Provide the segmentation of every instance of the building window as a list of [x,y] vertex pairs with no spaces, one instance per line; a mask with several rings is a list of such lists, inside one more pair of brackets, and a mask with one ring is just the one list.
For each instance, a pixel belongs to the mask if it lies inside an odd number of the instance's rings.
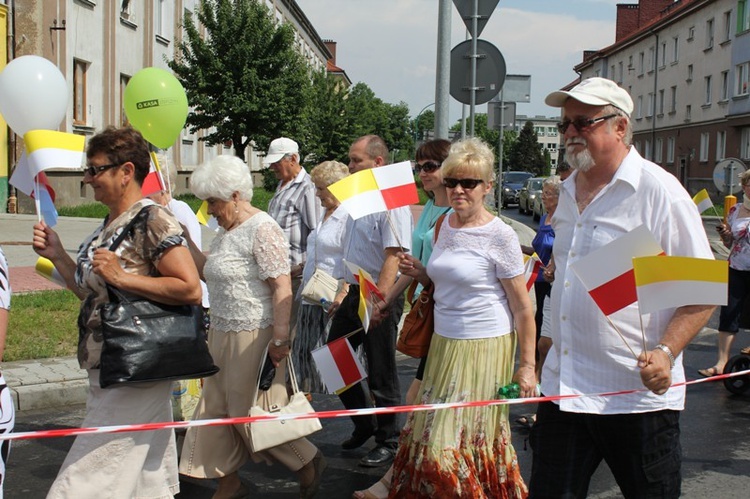
[[641,119],[643,116],[643,100],[642,96],[639,95],[637,98],[636,113],[636,119]]
[[737,83],[735,95],[740,96],[748,94],[748,83],[750,80],[750,62],[745,62],[747,63],[740,64],[736,66],[736,79]]
[[722,32],[723,38],[723,42],[729,41],[731,37],[731,11],[728,11],[723,14],[723,34]]
[[674,137],[668,137],[667,140],[667,164],[673,164],[674,162],[674,157],[675,141]]
[[628,72],[634,71],[635,69],[633,62],[633,55],[630,55],[628,59],[628,64],[627,68]]
[[656,163],[662,163],[662,159],[663,139],[661,138],[657,138],[655,142],[654,160],[652,160]]
[[714,19],[713,18],[706,20],[706,39],[705,50],[709,50],[709,49],[713,48],[714,42]]
[[120,74],[120,93],[119,97],[120,101],[120,125],[124,126],[128,125],[128,121],[127,116],[125,110],[124,97],[125,89],[130,80],[130,76],[124,74]]
[[673,47],[672,46],[673,57],[672,64],[677,63],[679,59],[679,38],[677,37],[673,37],[672,43]]
[[614,63],[613,65],[610,66],[610,79],[614,81],[616,80],[615,67]]
[[653,93],[649,93],[648,96],[648,106],[646,110],[646,116],[647,118],[653,116],[654,109],[655,103],[655,97]]
[[726,150],[726,131],[718,131],[716,137],[716,156],[715,158],[717,162],[722,160],[725,158]]
[[624,61],[623,63],[622,61],[618,63],[618,78],[617,82],[622,85],[624,73]]
[[134,2],[131,0],[121,0],[121,4],[120,15],[121,19],[125,20],[131,23],[135,23],[134,6],[133,7]]
[[651,46],[649,49],[648,71],[650,72],[655,70],[656,68],[656,62],[657,64],[655,53],[655,47]]
[[86,62],[76,59],[73,62],[74,67],[73,78],[73,124],[84,125],[87,123],[86,108],[86,74],[88,66]]
[[693,78],[693,64],[689,64],[687,68],[687,76],[686,80],[687,82],[691,82]]
[[163,38],[167,35],[166,22],[167,22],[166,15],[166,0],[157,0],[154,7],[155,11],[155,34]]
[[692,106],[690,105],[686,105],[685,121],[690,121],[691,119]]
[[708,149],[709,151],[709,140],[710,140],[708,132],[702,132],[700,138],[700,147],[699,158],[700,162],[707,162],[709,154]]
[[644,74],[645,60],[645,53],[640,51],[639,56],[639,60],[638,65],[639,63],[638,70],[638,75],[642,75]]
[[729,71],[722,71],[721,78],[720,101],[727,101],[729,97]]
[[688,34],[687,39],[688,41],[692,41],[694,38],[695,32],[695,28],[696,27],[692,26],[688,28]]
[[705,100],[704,101],[704,105],[710,105],[712,101],[712,79],[710,74],[704,78],[704,88],[705,92],[704,93]]
[[676,112],[677,102],[677,96],[676,98],[677,90],[677,86],[672,86],[670,90],[670,113],[674,113]]
[[662,42],[661,46],[660,63],[660,67],[665,67],[667,62],[667,55],[666,57],[667,49],[667,44],[666,42]]
[[662,88],[662,90],[659,90],[658,111],[659,116],[664,114],[665,95],[665,92]]
[[738,5],[738,31],[742,32],[750,30],[750,0],[739,0]]
[[651,153],[652,153],[651,148],[651,143],[650,139],[646,139],[644,143],[644,152],[643,157],[648,158],[652,158]]
[[750,127],[746,127],[741,129],[741,144],[740,153],[741,159],[750,159]]

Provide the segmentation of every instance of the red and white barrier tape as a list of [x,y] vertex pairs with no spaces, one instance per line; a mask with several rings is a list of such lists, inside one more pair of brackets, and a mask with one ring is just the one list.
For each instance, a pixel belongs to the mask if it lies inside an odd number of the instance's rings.
[[[649,391],[645,388],[593,394],[581,394],[515,399],[502,399],[479,401],[457,402],[435,404],[369,408],[346,410],[337,410],[300,414],[284,414],[248,417],[227,418],[170,422],[147,423],[111,426],[48,430],[2,434],[0,440],[21,440],[112,433],[119,433],[195,427],[229,425],[271,421],[318,418],[322,419],[363,415],[386,414],[461,408],[468,407],[483,407],[499,405],[518,405],[577,398],[609,397]],[[701,383],[718,381],[733,377],[749,375],[750,370],[736,372],[673,384],[671,387],[687,386]]]

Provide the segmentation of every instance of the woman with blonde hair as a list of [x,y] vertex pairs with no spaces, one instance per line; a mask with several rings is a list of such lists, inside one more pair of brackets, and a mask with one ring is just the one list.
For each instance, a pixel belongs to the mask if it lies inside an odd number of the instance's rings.
[[[498,389],[512,381],[519,383],[522,398],[535,395],[535,328],[532,305],[525,285],[523,259],[518,238],[513,230],[484,207],[484,197],[492,191],[494,155],[485,143],[474,138],[454,143],[442,166],[443,180],[453,212],[447,217],[435,242],[432,255],[426,268],[412,255],[400,254],[400,271],[419,280],[423,285],[434,284],[434,330],[423,378],[416,403],[425,404],[493,399],[497,397]],[[402,432],[395,460],[390,497],[424,497],[519,498],[528,495],[513,447],[508,422],[508,406],[494,406],[411,413]],[[520,354],[519,367],[513,375],[515,351],[518,343]]]
[[[292,348],[292,356],[300,388],[306,392],[319,393],[328,393],[325,385],[311,355],[312,350],[322,346],[328,341],[326,327],[332,311],[338,307],[348,291],[348,284],[339,276],[333,275],[335,264],[343,259],[344,236],[348,215],[344,209],[340,209],[340,202],[328,191],[328,186],[348,176],[349,172],[348,166],[336,161],[326,161],[313,168],[309,174],[316,188],[316,193],[325,211],[323,216],[307,239],[307,261],[303,269],[302,282],[299,295],[295,298],[301,301],[300,311],[297,317],[297,326]],[[306,302],[300,294],[317,269],[339,280],[340,284],[335,298],[330,304],[312,303]]]

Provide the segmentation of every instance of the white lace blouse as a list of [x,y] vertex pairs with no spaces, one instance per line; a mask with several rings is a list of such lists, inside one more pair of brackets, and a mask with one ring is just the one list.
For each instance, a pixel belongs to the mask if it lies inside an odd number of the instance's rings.
[[231,231],[220,230],[212,242],[203,273],[206,280],[211,300],[211,328],[218,332],[249,331],[273,325],[272,289],[265,280],[290,273],[288,244],[279,225],[265,211],[254,215]]

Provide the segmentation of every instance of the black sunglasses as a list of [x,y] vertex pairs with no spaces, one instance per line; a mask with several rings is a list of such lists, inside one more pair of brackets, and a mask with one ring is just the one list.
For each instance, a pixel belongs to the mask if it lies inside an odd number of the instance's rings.
[[560,132],[564,134],[567,130],[570,125],[573,125],[578,132],[581,132],[585,129],[595,124],[612,118],[618,116],[618,114],[612,114],[597,118],[588,118],[580,117],[573,120],[567,119],[557,123],[557,127]]
[[96,176],[105,171],[112,168],[121,166],[121,164],[106,164],[108,165],[94,166],[90,165],[83,169],[85,175],[87,174],[93,177]]
[[432,161],[428,161],[421,165],[417,163],[415,166],[415,173],[419,173],[424,170],[426,173],[431,173],[437,170],[441,167],[441,163],[439,163]]
[[477,187],[479,184],[484,182],[483,180],[479,179],[461,178],[463,179],[449,178],[443,178],[443,184],[447,187],[452,189],[457,187],[459,185],[466,190],[471,190]]

